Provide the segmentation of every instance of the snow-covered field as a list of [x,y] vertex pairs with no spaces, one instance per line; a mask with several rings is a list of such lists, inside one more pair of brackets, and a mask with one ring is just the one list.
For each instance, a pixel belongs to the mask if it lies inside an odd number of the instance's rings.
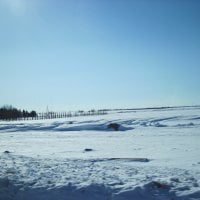
[[[63,119],[59,119],[40,121],[34,121],[0,122],[0,200],[135,200],[200,200],[200,107],[186,107],[155,109],[110,111],[107,115],[78,117]],[[119,131],[115,131],[106,127],[111,123],[116,123],[120,124]]]

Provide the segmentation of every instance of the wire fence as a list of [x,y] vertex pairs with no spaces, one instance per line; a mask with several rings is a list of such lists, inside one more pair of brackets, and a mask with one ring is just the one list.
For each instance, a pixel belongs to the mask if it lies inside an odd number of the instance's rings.
[[3,120],[8,121],[14,121],[31,120],[43,120],[50,119],[65,118],[78,117],[83,116],[87,116],[104,115],[108,113],[104,110],[92,110],[90,111],[86,111],[66,112],[49,112],[37,113],[37,115],[33,117],[21,117],[5,119]]

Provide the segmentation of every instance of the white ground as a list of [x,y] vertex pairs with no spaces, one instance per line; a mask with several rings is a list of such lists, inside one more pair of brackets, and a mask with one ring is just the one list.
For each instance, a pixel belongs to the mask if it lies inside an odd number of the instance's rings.
[[[180,108],[162,109],[161,110],[151,109],[128,111],[124,110],[111,112],[107,115],[82,117],[41,121],[0,122],[0,200],[134,200],[200,200],[200,107],[178,107]],[[120,131],[114,131],[107,128],[107,125],[112,122],[120,123]],[[92,151],[83,151],[87,148],[92,149]],[[4,153],[8,151],[11,153]]]

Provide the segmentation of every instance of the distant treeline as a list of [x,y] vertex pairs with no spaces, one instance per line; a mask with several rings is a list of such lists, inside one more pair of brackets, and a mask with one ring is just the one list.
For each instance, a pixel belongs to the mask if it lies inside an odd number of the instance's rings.
[[20,118],[33,118],[37,116],[37,115],[36,111],[33,111],[29,112],[26,110],[22,110],[15,108],[11,106],[4,106],[0,108],[0,120],[12,120]]
[[86,111],[68,112],[49,112],[49,111],[41,113],[36,113],[36,111],[33,111],[29,112],[26,110],[22,110],[15,108],[11,106],[4,106],[0,108],[0,120],[41,120],[46,119],[65,118],[82,116],[101,115],[107,114],[106,110],[94,110]]

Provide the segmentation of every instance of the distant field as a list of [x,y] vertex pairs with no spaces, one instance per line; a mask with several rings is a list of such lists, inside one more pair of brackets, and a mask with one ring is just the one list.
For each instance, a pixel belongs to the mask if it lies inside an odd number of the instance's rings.
[[[67,199],[78,200],[83,199],[94,200],[130,200],[134,199],[141,200],[166,200],[170,199],[187,200],[196,200],[200,199],[200,107],[176,107],[172,108],[161,108],[157,109],[153,108],[130,110],[109,110],[107,115],[72,117],[69,119],[55,119],[31,121],[0,122],[0,200],[19,200],[23,199],[28,200],[61,200]],[[120,128],[116,131],[108,126],[113,123],[118,124]]]

